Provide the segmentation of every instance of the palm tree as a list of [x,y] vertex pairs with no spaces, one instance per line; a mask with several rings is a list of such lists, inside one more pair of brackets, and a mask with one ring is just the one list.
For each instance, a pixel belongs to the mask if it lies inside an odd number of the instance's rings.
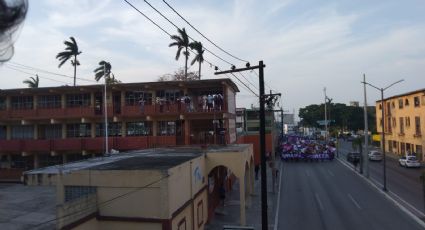
[[204,61],[203,54],[205,50],[204,51],[203,46],[201,42],[200,42],[195,41],[190,44],[190,47],[196,51],[197,53],[194,59],[192,60],[191,65],[192,65],[196,62],[200,63],[199,64],[199,81],[201,78],[201,65],[203,62]]
[[60,62],[59,66],[57,67],[59,68],[69,59],[73,57],[73,60],[71,60],[71,63],[74,67],[74,87],[76,84],[76,69],[77,65],[80,65],[79,61],[77,59],[77,55],[81,54],[82,53],[78,48],[78,46],[74,38],[75,37],[70,37],[70,40],[72,41],[64,41],[64,43],[66,46],[65,51],[58,53],[56,57]]
[[38,88],[39,84],[39,78],[37,74],[36,73],[36,78],[32,77],[30,77],[30,78],[23,81],[24,84],[28,84],[26,85],[30,88]]
[[111,71],[112,67],[110,63],[103,60],[99,62],[99,67],[98,67],[94,70],[95,74],[95,80],[98,81],[103,77],[105,77],[106,81],[107,84],[111,84],[120,83],[120,81],[116,79],[114,75]]
[[184,47],[185,51],[184,50],[183,54],[185,57],[185,78],[187,78],[187,65],[189,54],[188,49],[189,45],[190,47],[189,38],[185,30],[185,28],[181,29],[178,29],[178,31],[179,35],[173,35],[172,34],[171,39],[175,41],[171,43],[170,42],[169,47],[176,46],[178,47],[175,59],[178,60],[180,56],[181,51]]

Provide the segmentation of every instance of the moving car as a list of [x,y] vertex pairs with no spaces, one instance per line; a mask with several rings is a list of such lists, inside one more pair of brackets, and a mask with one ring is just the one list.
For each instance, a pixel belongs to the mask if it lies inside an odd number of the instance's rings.
[[347,157],[347,161],[350,162],[354,164],[359,162],[360,160],[360,153],[358,152],[351,152],[349,153],[348,153],[346,157]]
[[416,156],[404,156],[399,159],[399,164],[404,167],[420,167],[421,165],[419,161],[417,160]]
[[381,161],[383,158],[383,154],[380,152],[375,150],[371,150],[373,151],[370,151],[368,155],[368,159],[371,161]]

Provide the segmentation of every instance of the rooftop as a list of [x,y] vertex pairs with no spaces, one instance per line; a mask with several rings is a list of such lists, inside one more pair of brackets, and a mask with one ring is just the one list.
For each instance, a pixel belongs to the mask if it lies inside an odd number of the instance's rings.
[[26,175],[37,174],[57,174],[61,172],[65,174],[75,171],[87,169],[98,170],[161,170],[168,169],[183,163],[189,160],[200,156],[205,153],[224,152],[241,152],[250,145],[243,144],[232,144],[234,145],[218,146],[210,146],[206,149],[203,149],[197,146],[168,148],[161,148],[138,150],[123,153],[113,154],[109,156],[92,158],[86,160],[68,163],[67,164],[51,166],[37,169],[25,172]]
[[[396,98],[410,95],[420,93],[424,93],[425,95],[425,88],[421,88],[423,89],[414,90],[416,91],[411,91],[406,93],[395,95],[390,97],[384,98],[384,101]],[[380,102],[382,100],[377,100],[376,103]]]
[[[47,222],[56,218],[56,198],[55,187],[41,186],[25,186],[21,184],[0,184],[0,229],[55,229],[55,221]],[[48,223],[41,225],[40,224],[46,222]]]

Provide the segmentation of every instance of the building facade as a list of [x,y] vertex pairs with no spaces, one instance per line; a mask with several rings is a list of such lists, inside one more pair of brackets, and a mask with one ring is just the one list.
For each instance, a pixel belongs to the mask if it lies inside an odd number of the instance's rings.
[[120,154],[78,162],[32,170],[25,173],[25,184],[32,186],[56,185],[57,207],[56,229],[103,229],[138,229],[161,230],[202,230],[214,216],[214,211],[220,204],[220,195],[222,187],[230,184],[224,191],[228,193],[231,189],[231,178],[239,180],[240,214],[240,225],[246,225],[245,215],[246,203],[253,191],[254,185],[254,167],[252,149],[252,145],[228,145],[204,149],[197,147],[167,148],[149,149]]
[[[419,159],[423,161],[425,159],[423,155],[425,151],[425,101],[425,89],[422,89],[403,94],[394,96],[384,99],[384,110],[386,151],[392,152],[399,155],[416,154]],[[377,101],[376,104],[377,131],[382,135],[382,112],[381,101]]]
[[[237,86],[229,79],[212,79],[186,82],[179,81],[115,84],[107,87],[108,149],[122,151],[163,146],[196,145],[234,143],[236,139],[235,116],[235,95],[238,90]],[[18,177],[25,170],[82,159],[105,153],[104,96],[102,85],[68,86],[42,88],[12,89],[0,91],[0,179],[12,179]]]

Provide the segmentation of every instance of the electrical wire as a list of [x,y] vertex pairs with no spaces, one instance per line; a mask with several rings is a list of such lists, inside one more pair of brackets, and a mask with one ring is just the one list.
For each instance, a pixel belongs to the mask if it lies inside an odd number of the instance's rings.
[[256,89],[259,90],[257,86],[250,81],[249,82],[248,78],[244,77],[246,76],[244,75],[240,72],[238,72],[244,79]]
[[[269,89],[277,92],[277,90],[275,90],[271,87],[268,85],[266,81],[264,81],[265,86],[269,88]],[[252,70],[251,72],[253,72],[258,78],[259,76],[259,75],[256,71]]]
[[70,84],[69,82],[65,82],[63,81],[57,80],[43,76],[36,74],[27,72],[19,69],[15,69],[14,67],[10,66],[6,63],[5,67],[12,70],[17,71],[22,73],[27,74],[31,76],[38,76],[40,78],[49,80],[57,82],[66,84]]
[[[74,79],[74,77],[68,75],[57,73],[42,69],[33,67],[26,65],[14,62],[10,61],[12,62],[7,63],[8,65],[12,64],[13,67],[23,69],[30,70],[34,71],[43,72],[47,74],[54,75],[67,78]],[[97,81],[84,78],[76,77],[76,79],[84,81],[93,83],[97,83]]]
[[[126,0],[122,0],[125,2],[142,15],[156,26],[162,31],[171,37],[171,34],[164,29],[156,23],[154,21],[132,4]],[[231,74],[239,81],[250,91],[255,95],[258,97],[258,94],[257,94],[249,87],[235,75],[232,72]],[[214,66],[218,69],[219,69],[218,67],[204,58],[204,61],[208,63],[211,67]],[[179,28],[167,18],[164,16],[157,10],[156,11],[172,24],[177,28]],[[189,51],[195,54],[192,50],[189,49]],[[154,8],[153,8],[154,10],[156,9]],[[226,76],[228,76],[227,73]],[[193,40],[192,37],[191,39]],[[228,78],[230,78],[229,76]]]
[[189,22],[168,3],[164,0],[162,1],[172,10],[183,20],[193,29],[197,32],[203,37],[217,48],[230,56],[234,58],[243,62],[249,62],[245,60],[238,57],[234,55],[233,55],[220,47],[215,43],[208,38],[202,33],[197,29]]
[[[178,26],[169,19],[153,6],[146,0],[143,1],[147,4],[160,15],[171,24],[178,29],[181,29]],[[207,52],[211,54],[217,58],[230,65],[234,65],[233,64],[219,56],[214,53],[208,49],[204,46],[203,47]],[[188,37],[193,41],[197,41],[191,37],[188,34]]]
[[[171,175],[167,175],[158,179],[141,187],[137,187],[136,189],[123,194],[117,196],[97,204],[95,205],[98,207],[102,207],[100,206],[106,205],[111,202],[117,199],[124,197],[133,193],[139,191],[148,187],[154,184],[163,180],[164,179],[169,177]],[[93,208],[93,206],[90,206],[79,210],[60,217],[55,218],[41,223],[34,226],[34,229],[41,226],[51,222],[59,220],[78,214],[87,210]]]

